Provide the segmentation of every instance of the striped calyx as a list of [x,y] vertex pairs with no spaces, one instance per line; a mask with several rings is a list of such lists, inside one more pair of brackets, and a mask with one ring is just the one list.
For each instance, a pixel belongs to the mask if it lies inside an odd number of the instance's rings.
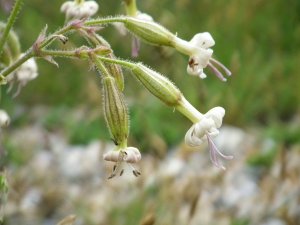
[[121,91],[117,85],[115,80],[112,76],[108,76],[103,78],[103,102],[105,119],[109,130],[115,144],[121,147],[126,147],[127,143],[127,138],[129,134],[129,125],[128,110],[124,100],[124,97]]

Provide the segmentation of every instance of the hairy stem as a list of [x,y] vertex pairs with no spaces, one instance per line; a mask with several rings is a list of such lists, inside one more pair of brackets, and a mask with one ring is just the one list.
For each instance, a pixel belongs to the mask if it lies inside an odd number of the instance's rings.
[[135,65],[136,64],[123,60],[115,59],[99,56],[98,57],[98,58],[105,62],[116,64],[118,64],[127,68],[132,69]]
[[23,1],[24,0],[16,0],[16,1],[13,8],[7,21],[6,26],[0,38],[0,55],[2,54],[3,48],[4,45],[7,39],[9,33],[14,23],[21,8]]

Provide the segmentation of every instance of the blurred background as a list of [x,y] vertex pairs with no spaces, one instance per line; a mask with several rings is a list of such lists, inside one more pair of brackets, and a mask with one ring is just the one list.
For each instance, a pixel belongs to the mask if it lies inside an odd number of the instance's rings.
[[[214,56],[231,70],[233,74],[225,84],[207,70],[208,77],[204,80],[187,75],[186,70],[188,58],[172,49],[156,47],[142,44],[139,57],[134,61],[141,61],[170,78],[180,89],[188,100],[200,111],[204,113],[214,106],[220,105],[226,109],[224,125],[215,141],[219,148],[226,153],[234,155],[236,159],[226,162],[226,172],[214,168],[210,161],[206,143],[197,152],[184,144],[184,135],[191,125],[188,120],[150,95],[131,75],[129,71],[124,71],[126,80],[125,93],[130,110],[130,144],[139,148],[143,154],[143,159],[138,166],[142,172],[142,177],[135,179],[128,168],[124,176],[110,180],[106,179],[111,170],[112,165],[102,160],[102,153],[113,148],[103,117],[101,101],[101,81],[87,62],[58,59],[59,68],[38,59],[39,77],[23,88],[21,94],[14,99],[2,88],[0,107],[8,112],[12,119],[10,127],[1,131],[1,151],[0,166],[5,172],[9,186],[9,194],[1,196],[2,212],[5,216],[4,224],[54,224],[69,214],[77,214],[77,224],[100,225],[104,224],[179,225],[293,225],[300,224],[300,78],[299,74],[300,44],[300,0],[276,1],[253,0],[249,1],[223,0],[137,0],[139,10],[148,13],[156,20],[183,39],[190,40],[196,33],[209,31],[215,39]],[[64,16],[59,10],[63,1],[54,0],[50,1],[27,0],[13,29],[19,34],[23,51],[30,47],[46,23],[50,33],[64,24]],[[131,35],[121,36],[113,25],[99,31],[110,43],[116,55],[125,59],[130,59]],[[97,16],[125,14],[121,0],[98,1],[100,8]],[[0,20],[6,20],[11,0],[1,0]],[[73,34],[67,46],[57,45],[61,48],[74,48],[76,43],[85,43]]]

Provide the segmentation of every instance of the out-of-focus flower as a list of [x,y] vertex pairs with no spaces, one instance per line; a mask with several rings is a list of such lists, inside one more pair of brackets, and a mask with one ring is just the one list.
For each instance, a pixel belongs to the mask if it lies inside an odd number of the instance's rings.
[[67,1],[61,5],[61,12],[65,13],[66,17],[67,20],[74,19],[85,19],[90,17],[97,13],[99,7],[97,2],[92,0],[88,1],[81,0],[81,1],[76,0],[74,1]]
[[2,110],[0,110],[0,128],[3,127],[4,127],[8,126],[10,122],[10,118],[8,114],[7,115],[6,111]]
[[[38,76],[38,68],[36,62],[34,58],[31,58],[25,62],[16,70],[15,74],[15,78],[21,83],[22,83],[22,86],[26,85],[27,83],[28,82],[34,79]],[[20,59],[23,55],[25,54],[21,54]]]
[[[30,81],[34,79],[38,76],[38,68],[36,62],[34,58],[30,58],[19,67],[14,73],[13,79],[8,90],[8,92],[10,92],[13,86],[13,82],[15,81],[18,83],[18,87],[16,92],[14,95],[15,98],[20,92],[22,87],[23,87]],[[20,56],[20,59],[24,54],[23,52]]]
[[218,128],[220,128],[222,124],[222,120],[225,114],[224,108],[220,107],[215,107],[204,114],[202,118],[189,129],[185,136],[185,143],[193,147],[196,147],[202,144],[206,139],[208,142],[210,153],[211,160],[214,165],[219,168],[225,170],[225,168],[219,160],[218,155],[225,159],[232,159],[232,156],[227,156],[220,152],[214,143],[212,137],[218,136],[219,132]]
[[205,32],[203,33],[199,33],[194,36],[189,42],[183,40],[179,38],[175,38],[175,48],[180,51],[188,55],[189,55],[189,60],[187,68],[187,72],[191,75],[196,75],[203,79],[207,77],[203,70],[203,69],[207,67],[211,69],[216,76],[223,81],[226,81],[226,79],[216,66],[219,66],[229,77],[232,73],[221,63],[212,57],[213,52],[214,51],[210,48],[216,44],[210,33]]
[[132,169],[132,171],[135,176],[139,176],[140,172],[134,168],[131,164],[139,162],[141,159],[141,155],[138,149],[134,147],[127,147],[123,149],[110,151],[104,154],[103,157],[104,160],[109,161],[116,162],[116,163],[113,168],[112,174],[107,178],[110,179],[114,177],[119,173],[121,177],[124,171],[124,163],[129,165]]

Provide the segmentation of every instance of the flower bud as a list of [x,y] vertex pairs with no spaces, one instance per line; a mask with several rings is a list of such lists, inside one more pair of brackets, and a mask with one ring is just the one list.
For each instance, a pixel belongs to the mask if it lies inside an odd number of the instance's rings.
[[[11,29],[7,37],[7,40],[3,48],[3,52],[0,57],[0,64],[2,64],[6,66],[10,65],[14,60],[18,59],[21,52],[20,47],[20,43],[18,37],[14,31],[12,30]],[[0,38],[7,24],[0,22]]]
[[[105,65],[107,69],[111,76],[113,76],[120,91],[123,91],[124,89],[124,81],[123,72],[121,66],[117,64],[107,63],[105,63]],[[114,59],[116,58],[113,53],[112,53],[108,55],[108,57]]]
[[166,104],[170,106],[174,106],[178,105],[182,97],[182,95],[179,89],[167,78],[140,63],[138,63],[132,70],[133,73],[142,84],[154,95]]
[[139,19],[132,17],[127,17],[124,22],[126,28],[134,34],[143,40],[150,43],[150,44],[168,46],[173,46],[173,41],[175,37],[172,33],[165,28],[159,24],[154,22],[141,19]]
[[111,135],[116,145],[121,145],[125,144],[129,133],[129,123],[127,106],[126,106],[123,95],[116,83],[115,79],[109,76],[103,78],[103,89],[104,99],[103,97],[104,113],[106,122]]

